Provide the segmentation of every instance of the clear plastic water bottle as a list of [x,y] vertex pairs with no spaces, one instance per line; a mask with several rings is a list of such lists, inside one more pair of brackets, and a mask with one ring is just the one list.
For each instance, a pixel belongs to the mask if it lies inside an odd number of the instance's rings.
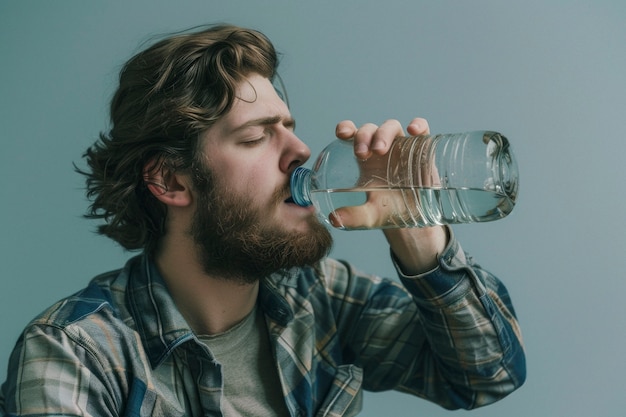
[[314,205],[322,220],[338,228],[347,230],[385,228],[420,227],[437,225],[493,221],[505,217],[513,210],[518,194],[519,178],[517,165],[508,140],[499,133],[490,131],[478,131],[465,133],[396,138],[387,154],[372,156],[366,160],[358,160],[354,154],[352,141],[336,140],[322,151],[311,170],[299,166],[293,173],[291,179],[292,199],[300,206]]

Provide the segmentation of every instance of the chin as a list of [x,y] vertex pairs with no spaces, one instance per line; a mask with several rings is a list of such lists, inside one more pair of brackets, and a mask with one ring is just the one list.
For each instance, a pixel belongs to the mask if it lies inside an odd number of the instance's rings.
[[288,233],[299,234],[307,234],[312,232],[313,228],[310,223],[310,221],[301,221],[297,224],[289,225],[284,224],[284,223],[279,226],[281,229]]
[[311,230],[311,224],[319,222],[313,209],[308,207],[304,208],[290,204],[282,210],[278,210],[275,219],[275,224],[282,228],[287,230],[302,231],[302,232]]

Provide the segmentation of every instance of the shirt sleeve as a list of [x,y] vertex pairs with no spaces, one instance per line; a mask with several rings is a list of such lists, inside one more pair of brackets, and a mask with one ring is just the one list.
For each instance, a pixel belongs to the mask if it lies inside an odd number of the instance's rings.
[[[522,385],[525,379],[525,357],[520,329],[508,292],[499,279],[472,261],[452,235],[448,246],[439,258],[439,266],[433,270],[418,276],[405,276],[395,262],[403,287],[390,280],[368,279],[354,273],[348,264],[351,285],[354,292],[343,300],[350,299],[350,314],[359,314],[355,326],[344,328],[348,335],[347,351],[364,370],[364,389],[376,391],[395,389],[422,397],[449,409],[471,409],[497,401]],[[355,316],[347,320],[354,322]]]

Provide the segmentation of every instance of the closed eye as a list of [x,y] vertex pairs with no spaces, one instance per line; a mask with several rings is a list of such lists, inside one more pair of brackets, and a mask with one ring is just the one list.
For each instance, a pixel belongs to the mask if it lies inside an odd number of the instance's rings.
[[296,125],[295,119],[291,118],[284,120],[283,126],[293,132],[295,131]]
[[267,136],[266,135],[262,136],[263,137],[247,140],[246,140],[241,143],[245,146],[251,147],[259,145],[263,143],[267,138]]

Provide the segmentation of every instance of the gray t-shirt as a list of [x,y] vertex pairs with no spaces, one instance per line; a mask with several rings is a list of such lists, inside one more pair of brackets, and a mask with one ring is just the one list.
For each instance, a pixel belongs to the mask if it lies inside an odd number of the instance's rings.
[[198,337],[202,342],[206,344],[214,356],[221,365],[224,384],[221,408],[225,417],[246,416],[288,416],[280,382],[271,350],[265,319],[260,309],[255,308],[246,318],[235,326],[223,333],[209,336],[205,335]]

